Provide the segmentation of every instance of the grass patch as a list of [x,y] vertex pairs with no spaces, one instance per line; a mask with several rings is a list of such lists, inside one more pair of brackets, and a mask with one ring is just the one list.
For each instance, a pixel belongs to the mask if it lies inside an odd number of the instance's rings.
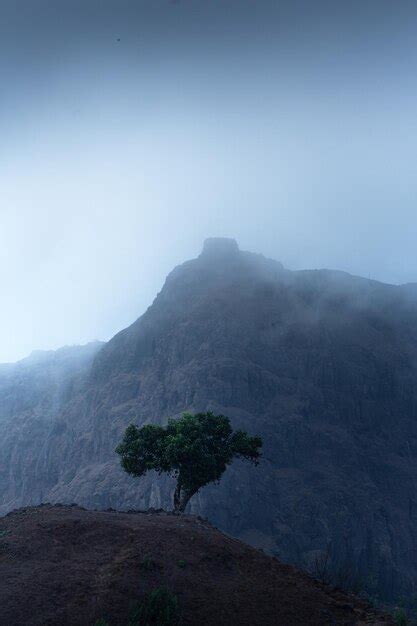
[[134,606],[131,612],[128,626],[178,626],[179,622],[179,612],[178,601],[175,595],[164,587],[158,587],[151,592],[140,602]]

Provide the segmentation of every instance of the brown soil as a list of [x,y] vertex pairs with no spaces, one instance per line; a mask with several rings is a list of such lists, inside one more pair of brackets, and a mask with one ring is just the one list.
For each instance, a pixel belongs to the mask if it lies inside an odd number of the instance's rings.
[[175,516],[164,513],[131,513],[87,511],[78,507],[44,505],[39,507],[20,509],[0,519],[0,624],[6,626],[93,625],[97,619],[104,618],[113,626],[126,625],[130,605],[158,586],[165,585],[177,596],[181,610],[181,624],[197,626],[314,626],[328,624],[346,625],[393,624],[390,618],[376,614],[357,598],[326,587],[293,568],[221,533],[204,520],[189,516]]

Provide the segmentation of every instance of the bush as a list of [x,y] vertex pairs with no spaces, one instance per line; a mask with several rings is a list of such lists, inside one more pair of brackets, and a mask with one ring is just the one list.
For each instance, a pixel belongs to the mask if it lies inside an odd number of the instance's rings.
[[146,596],[143,601],[139,603],[132,609],[130,617],[129,626],[177,626],[179,623],[179,611],[177,597],[164,587],[160,587],[155,589]]
[[400,608],[394,613],[394,617],[396,625],[399,626],[407,626],[409,623],[407,616],[404,610],[405,609]]
[[149,556],[145,556],[140,565],[141,569],[145,571],[152,571],[158,568],[158,564],[150,557]]

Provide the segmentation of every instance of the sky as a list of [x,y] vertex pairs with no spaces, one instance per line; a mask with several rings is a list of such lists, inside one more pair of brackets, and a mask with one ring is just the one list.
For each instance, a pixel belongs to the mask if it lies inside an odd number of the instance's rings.
[[234,236],[241,247],[281,261],[290,269],[330,267],[392,283],[417,282],[416,236],[417,232],[417,3],[408,1],[358,0],[146,0],[0,0],[0,278],[3,296],[0,311],[0,362],[15,361],[35,350],[108,339],[147,310],[173,266],[198,255],[206,236]]

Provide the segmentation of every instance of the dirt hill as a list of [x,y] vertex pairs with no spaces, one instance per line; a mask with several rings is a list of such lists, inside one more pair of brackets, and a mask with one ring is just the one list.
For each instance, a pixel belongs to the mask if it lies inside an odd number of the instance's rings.
[[98,619],[105,619],[111,626],[128,625],[129,606],[140,601],[155,588],[165,586],[177,597],[181,614],[180,624],[198,626],[273,626],[366,625],[386,625],[394,623],[389,618],[377,614],[356,598],[326,587],[300,572],[259,551],[223,534],[201,518],[163,513],[130,513],[89,511],[75,506],[45,505],[37,507],[20,509],[0,519],[0,623],[9,626],[54,625],[93,626]]

